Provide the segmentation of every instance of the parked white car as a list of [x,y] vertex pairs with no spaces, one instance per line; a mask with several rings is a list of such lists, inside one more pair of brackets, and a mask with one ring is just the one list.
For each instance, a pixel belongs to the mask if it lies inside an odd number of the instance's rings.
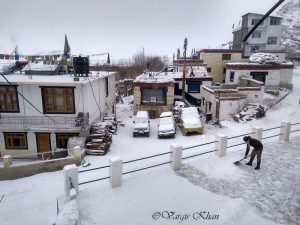
[[182,108],[180,123],[183,136],[184,135],[191,132],[196,132],[200,134],[204,133],[203,132],[203,128],[202,124],[200,120],[200,116],[198,112],[197,108],[193,107],[188,107],[190,108]]
[[174,138],[176,133],[175,123],[174,118],[172,114],[172,112],[163,112],[160,116],[159,120],[158,131],[158,138],[165,137],[170,137]]
[[133,122],[134,123],[133,130],[133,137],[135,137],[141,135],[141,136],[145,136],[149,137],[150,135],[150,123],[148,111],[138,111]]

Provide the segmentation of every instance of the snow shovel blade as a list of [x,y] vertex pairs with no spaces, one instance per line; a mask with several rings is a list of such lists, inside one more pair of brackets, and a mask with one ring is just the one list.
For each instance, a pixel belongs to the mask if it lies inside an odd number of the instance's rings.
[[233,164],[237,165],[241,163],[240,162],[244,159],[240,159],[242,160],[239,160],[233,163]]

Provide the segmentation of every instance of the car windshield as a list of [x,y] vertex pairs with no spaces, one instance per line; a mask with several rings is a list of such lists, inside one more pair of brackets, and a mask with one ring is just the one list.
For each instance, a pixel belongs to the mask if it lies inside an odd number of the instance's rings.
[[160,124],[168,124],[172,123],[172,118],[170,117],[162,117],[164,118],[160,118]]

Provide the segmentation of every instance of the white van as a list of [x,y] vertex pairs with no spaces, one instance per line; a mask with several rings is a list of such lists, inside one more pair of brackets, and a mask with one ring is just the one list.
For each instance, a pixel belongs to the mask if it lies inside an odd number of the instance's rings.
[[133,122],[134,123],[133,130],[133,137],[139,136],[140,135],[149,137],[150,133],[150,124],[148,111],[138,111]]

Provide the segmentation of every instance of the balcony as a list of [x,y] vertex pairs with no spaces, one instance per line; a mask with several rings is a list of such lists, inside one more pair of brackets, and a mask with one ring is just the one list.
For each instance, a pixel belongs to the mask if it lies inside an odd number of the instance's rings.
[[80,129],[88,123],[87,119],[84,117],[74,117],[52,116],[48,116],[51,118],[49,118],[45,116],[13,116],[1,115],[0,120],[0,130],[9,130],[13,129],[18,130],[23,130],[38,129],[43,130],[43,129],[47,130],[51,129],[52,130],[76,130],[80,131]]

